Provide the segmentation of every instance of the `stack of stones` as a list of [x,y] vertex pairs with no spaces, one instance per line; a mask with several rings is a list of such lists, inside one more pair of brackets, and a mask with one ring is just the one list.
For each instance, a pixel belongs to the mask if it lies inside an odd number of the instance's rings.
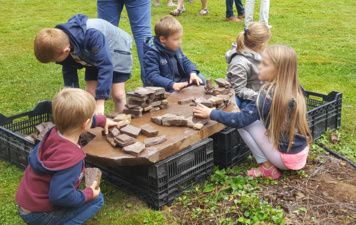
[[[155,137],[158,135],[159,131],[152,126],[148,124],[143,124],[140,128],[130,125],[131,119],[131,115],[129,114],[109,113],[111,114],[105,115],[119,124],[120,128],[112,127],[109,129],[109,133],[106,135],[103,132],[103,136],[106,136],[107,140],[113,147],[121,147],[123,151],[134,156],[136,156],[146,149],[145,148],[162,143],[167,140],[166,135]],[[144,141],[144,143],[138,142],[137,138],[140,134],[148,137]]]
[[42,122],[42,123],[37,125],[36,128],[37,132],[36,133],[32,133],[26,136],[20,133],[17,133],[22,136],[23,136],[27,139],[31,141],[36,142],[36,139],[42,139],[45,134],[53,127],[55,126],[55,124],[49,121],[50,122]]
[[127,93],[128,98],[128,102],[125,109],[123,111],[124,114],[130,114],[134,118],[142,117],[142,113],[149,112],[157,111],[162,109],[166,109],[169,107],[167,98],[169,93],[165,92],[165,89],[161,87],[138,87],[133,91]]
[[208,123],[208,120],[202,120],[196,123],[193,122],[193,116],[186,118],[183,116],[172,114],[164,114],[166,115],[160,116],[151,117],[151,121],[157,124],[157,125],[169,127],[171,126],[182,127],[189,127],[197,130],[201,130],[202,129],[204,125]]

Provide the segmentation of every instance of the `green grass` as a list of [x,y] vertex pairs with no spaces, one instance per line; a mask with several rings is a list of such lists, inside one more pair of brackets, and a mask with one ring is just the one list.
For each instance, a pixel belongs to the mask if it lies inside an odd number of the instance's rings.
[[[340,147],[334,146],[336,150],[350,157],[355,161],[355,135],[356,117],[354,111],[356,107],[356,21],[355,16],[356,0],[312,0],[276,0],[271,2],[270,13],[270,24],[273,25],[271,44],[284,44],[292,46],[297,52],[299,63],[299,74],[301,83],[308,90],[326,94],[334,90],[343,92],[342,126],[339,132],[343,145]],[[30,110],[41,100],[52,99],[54,95],[63,85],[63,81],[60,66],[53,64],[42,64],[36,61],[33,52],[33,41],[37,32],[43,27],[53,27],[57,24],[65,22],[73,15],[77,13],[87,14],[91,18],[96,17],[96,1],[81,1],[77,0],[47,1],[3,0],[1,4],[0,47],[0,113],[7,116]],[[228,23],[224,21],[225,13],[225,1],[219,0],[209,0],[207,5],[211,13],[207,16],[196,16],[200,8],[199,0],[192,4],[186,3],[187,12],[178,18],[184,28],[183,43],[182,47],[186,55],[202,70],[208,71],[213,78],[224,77],[227,69],[224,54],[235,40],[237,35],[243,28],[243,24]],[[163,214],[148,209],[138,198],[124,194],[110,185],[104,183],[102,188],[106,201],[105,206],[95,218],[87,224],[165,224]],[[0,179],[1,185],[0,200],[0,224],[21,224],[21,220],[16,214],[16,206],[14,198],[18,184],[22,176],[22,172],[7,163],[0,162]],[[127,90],[131,90],[135,87],[141,85],[138,59],[135,48],[133,50],[134,62],[133,77],[127,83]],[[152,7],[152,26],[161,17],[168,14],[171,8],[161,7]],[[120,27],[131,34],[126,12],[123,12]],[[113,101],[108,101],[106,105],[106,113],[113,110]],[[255,21],[258,17],[259,0],[255,7]],[[84,88],[83,70],[80,74],[81,84]],[[161,5],[166,5],[164,0]]]

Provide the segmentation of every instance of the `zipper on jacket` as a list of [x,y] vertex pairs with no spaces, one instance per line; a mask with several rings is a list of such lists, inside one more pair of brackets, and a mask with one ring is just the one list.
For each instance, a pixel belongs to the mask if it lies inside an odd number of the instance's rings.
[[115,53],[118,53],[126,55],[131,55],[131,52],[124,51],[120,50],[114,50]]

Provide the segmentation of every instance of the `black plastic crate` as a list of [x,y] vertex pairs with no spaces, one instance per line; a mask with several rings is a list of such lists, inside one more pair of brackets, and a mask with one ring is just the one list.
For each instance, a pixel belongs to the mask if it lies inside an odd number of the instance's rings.
[[35,126],[43,122],[53,121],[51,103],[51,101],[42,101],[35,106],[33,110],[7,117],[1,114],[0,115],[0,159],[11,163],[24,170],[28,164],[28,156],[35,146],[37,142],[36,143],[23,137],[21,134],[30,134],[36,132]]
[[179,152],[154,164],[138,166],[112,167],[106,167],[88,162],[86,164],[87,167],[99,167],[103,172],[103,179],[115,185],[124,190],[137,195],[143,199],[151,208],[160,209],[165,205],[171,204],[175,198],[181,195],[184,191],[189,189],[195,184],[203,182],[210,177],[213,172],[214,167],[213,158],[213,143],[212,139],[208,138],[190,146]]
[[246,157],[250,155],[251,153],[250,149],[244,144],[246,143],[241,143],[231,149],[227,150],[223,151],[225,150],[214,149],[214,164],[220,167],[218,168],[221,169],[226,169],[235,165],[240,162],[241,162],[246,159]]
[[322,94],[313,92],[307,91],[302,87],[306,99],[307,107],[307,117],[308,123],[312,136],[314,140],[318,139],[325,133],[328,128],[333,131],[340,128],[341,124],[342,102],[342,93],[340,92],[333,91],[327,95]]
[[238,145],[242,143],[243,143],[243,141],[240,136],[236,128],[235,128],[228,127],[223,130],[217,133],[212,136],[214,143],[214,150],[217,149],[221,150],[226,151],[233,148]]

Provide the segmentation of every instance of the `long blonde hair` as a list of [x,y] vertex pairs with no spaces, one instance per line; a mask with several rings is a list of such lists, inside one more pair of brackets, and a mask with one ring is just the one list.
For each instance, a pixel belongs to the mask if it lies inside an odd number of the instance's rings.
[[245,48],[246,47],[252,50],[257,51],[259,47],[263,44],[268,42],[270,40],[271,36],[271,32],[269,28],[264,23],[258,22],[253,22],[248,25],[244,30],[238,34],[236,42],[237,44],[236,51],[239,52],[243,53]]
[[[272,97],[272,104],[265,123],[269,122],[266,133],[268,137],[273,140],[273,146],[278,149],[280,142],[280,136],[289,137],[288,152],[292,146],[292,144],[295,132],[297,132],[308,140],[309,135],[309,142],[313,141],[311,135],[307,122],[307,112],[305,98],[300,86],[297,71],[297,54],[292,47],[281,45],[274,45],[267,48],[263,53],[263,55],[267,55],[276,68],[276,74],[274,78],[263,86],[260,90],[266,90],[266,98]],[[294,106],[291,111],[289,104],[292,98],[294,99]],[[266,102],[266,99],[259,99],[257,103],[259,105],[261,100]]]

